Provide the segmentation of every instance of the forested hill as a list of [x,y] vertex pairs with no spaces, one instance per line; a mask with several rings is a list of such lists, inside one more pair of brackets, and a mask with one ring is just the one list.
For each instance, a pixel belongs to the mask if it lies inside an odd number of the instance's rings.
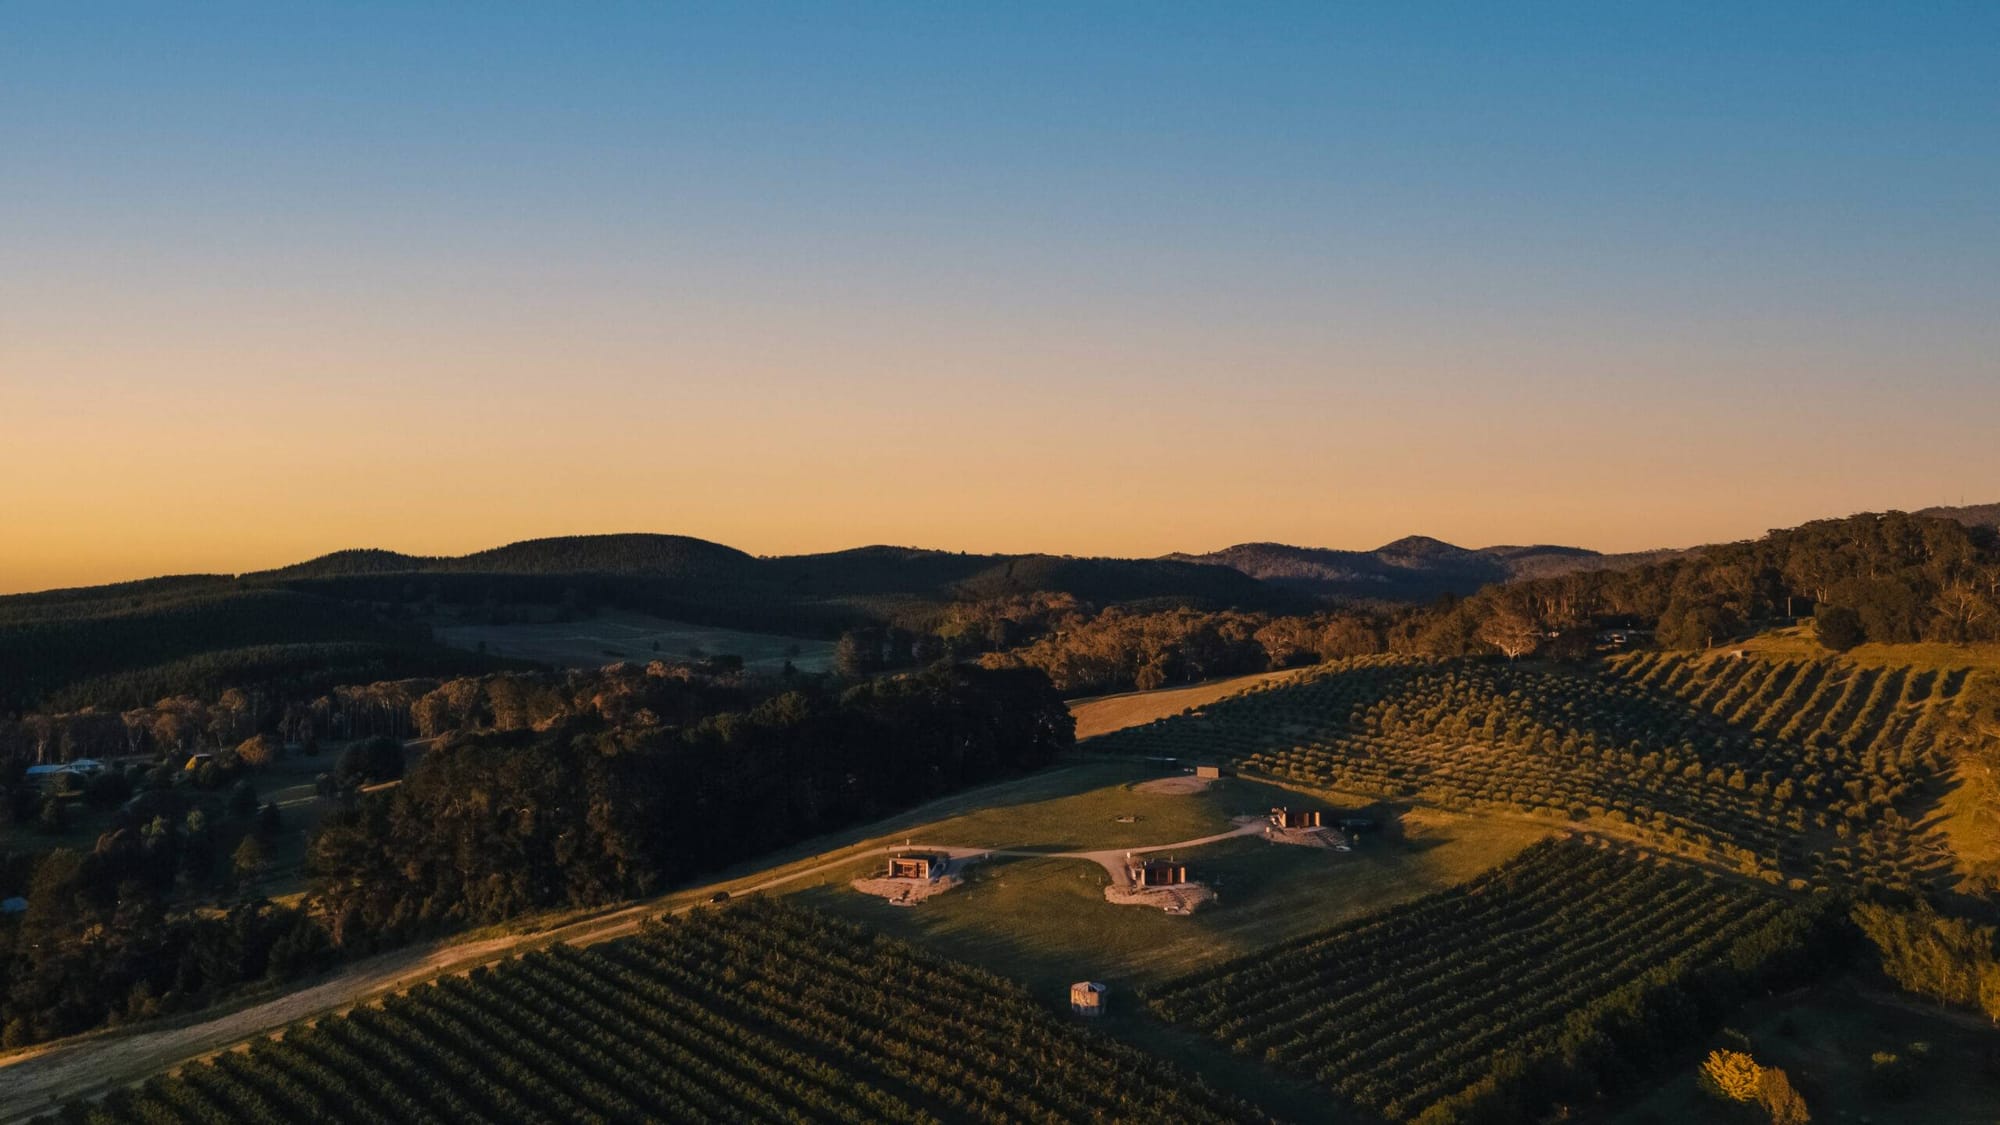
[[778,598],[981,597],[1059,592],[1099,603],[1175,599],[1233,606],[1265,607],[1283,599],[1253,577],[1181,561],[967,553],[876,545],[829,553],[760,558],[727,546],[687,536],[655,534],[615,534],[535,539],[461,556],[417,556],[376,549],[345,550],[288,567],[243,576],[254,582],[428,574],[585,575],[669,579]]
[[303,690],[391,675],[449,675],[488,669],[494,662],[433,644],[429,624],[443,618],[497,623],[582,616],[609,607],[701,624],[801,636],[833,636],[844,630],[930,615],[958,601],[1051,595],[1094,604],[1278,610],[1299,606],[1302,597],[1227,569],[1174,561],[983,555],[878,546],[818,555],[759,558],[730,547],[684,536],[633,534],[530,540],[459,557],[423,557],[382,550],[346,550],[283,569],[236,576],[187,576],[0,598],[0,714],[32,708],[132,707],[171,693],[227,686]]
[[1923,509],[1912,514],[1920,516],[1949,519],[1966,526],[2000,529],[2000,502],[1962,506],[1942,506]]
[[1369,551],[1301,547],[1274,543],[1246,543],[1199,555],[1174,554],[1167,559],[1225,567],[1263,581],[1322,597],[1399,602],[1426,601],[1446,594],[1467,595],[1486,585],[1518,579],[1552,577],[1584,570],[1622,569],[1668,558],[1679,552],[1663,551],[1608,555],[1582,548],[1552,545],[1504,546],[1468,549],[1426,536],[1410,536]]
[[757,565],[756,558],[733,548],[689,536],[636,533],[542,538],[522,541],[461,556],[416,556],[378,549],[344,550],[277,570],[251,574],[248,578],[319,578],[371,574],[423,572],[454,572],[536,574],[594,573],[712,580],[739,577]]

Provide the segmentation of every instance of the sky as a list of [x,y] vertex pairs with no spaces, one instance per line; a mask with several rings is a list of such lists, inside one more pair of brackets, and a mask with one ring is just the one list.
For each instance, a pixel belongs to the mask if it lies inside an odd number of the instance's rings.
[[1615,551],[1722,540],[1854,511],[2000,500],[2000,4],[545,4],[110,4],[0,0],[0,593],[183,572],[241,572],[359,545],[452,554],[534,536],[641,530],[692,534],[768,555],[887,542],[964,550],[1149,555],[1260,540],[1363,549],[1416,532],[1470,545],[1553,541]]

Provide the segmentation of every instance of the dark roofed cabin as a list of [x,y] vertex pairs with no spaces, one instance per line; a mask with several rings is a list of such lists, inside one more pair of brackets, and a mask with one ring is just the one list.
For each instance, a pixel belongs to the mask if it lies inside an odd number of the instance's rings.
[[926,853],[912,853],[891,857],[889,877],[929,880],[942,873],[947,860],[943,856]]
[[1186,866],[1170,860],[1153,860],[1133,865],[1131,869],[1132,880],[1136,886],[1143,887],[1178,885],[1188,882]]

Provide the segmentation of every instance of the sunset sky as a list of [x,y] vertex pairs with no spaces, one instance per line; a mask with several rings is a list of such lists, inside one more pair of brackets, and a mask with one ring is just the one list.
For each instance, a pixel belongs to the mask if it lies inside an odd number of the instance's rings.
[[1622,550],[1717,540],[1858,510],[2000,500],[2000,5],[1292,5],[1070,4],[188,5],[0,4],[0,593],[186,571],[248,571],[355,545],[449,554],[540,535],[637,530],[687,533],[770,554],[888,542],[973,550],[1148,555],[1256,540],[1361,548],[1417,532],[1469,545],[1541,541]]

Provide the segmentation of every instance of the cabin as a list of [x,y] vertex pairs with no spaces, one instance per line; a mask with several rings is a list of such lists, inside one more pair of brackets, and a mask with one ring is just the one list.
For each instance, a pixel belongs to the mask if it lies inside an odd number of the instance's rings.
[[1211,764],[1200,764],[1195,767],[1195,777],[1202,779],[1220,779],[1222,775],[1221,766]]
[[67,763],[57,764],[43,764],[28,767],[24,774],[24,780],[39,785],[48,785],[58,783],[65,777],[92,778],[104,771],[104,764],[94,759],[77,759]]
[[943,873],[947,860],[946,856],[930,853],[906,853],[890,857],[889,877],[930,880]]
[[1281,829],[1303,829],[1318,828],[1322,826],[1322,814],[1320,810],[1292,810],[1287,807],[1276,807],[1271,810],[1270,819],[1272,826]]
[[53,783],[63,777],[70,776],[72,772],[67,765],[45,764],[28,767],[23,778],[30,783],[41,785]]
[[1073,1013],[1080,1016],[1091,1017],[1101,1016],[1104,1011],[1105,998],[1108,991],[1107,986],[1100,982],[1090,981],[1081,981],[1072,984],[1070,988],[1070,1002]]
[[1187,867],[1172,860],[1151,860],[1130,863],[1128,872],[1135,887],[1151,887],[1180,885],[1188,882]]

